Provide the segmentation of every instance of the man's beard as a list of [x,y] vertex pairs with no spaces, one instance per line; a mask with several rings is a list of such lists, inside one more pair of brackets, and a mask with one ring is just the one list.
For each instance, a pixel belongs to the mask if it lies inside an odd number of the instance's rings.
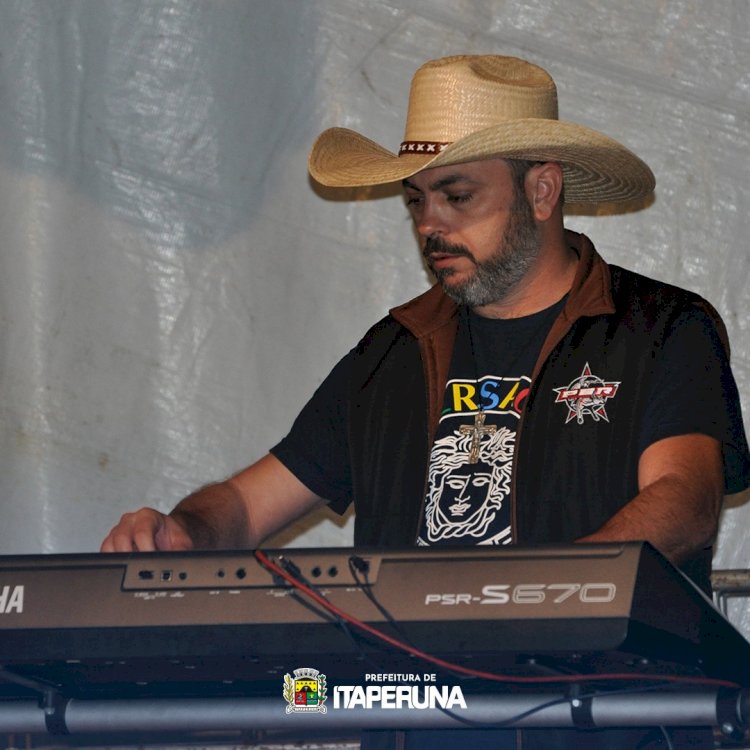
[[[527,273],[538,255],[541,243],[531,208],[524,194],[516,194],[505,231],[495,252],[486,261],[477,261],[466,246],[446,243],[442,238],[436,236],[427,238],[423,253],[431,269],[445,291],[457,304],[478,307],[503,300]],[[469,258],[475,265],[474,273],[465,281],[452,284],[448,282],[454,271],[448,268],[442,269],[433,269],[430,257],[431,253],[446,253]]]

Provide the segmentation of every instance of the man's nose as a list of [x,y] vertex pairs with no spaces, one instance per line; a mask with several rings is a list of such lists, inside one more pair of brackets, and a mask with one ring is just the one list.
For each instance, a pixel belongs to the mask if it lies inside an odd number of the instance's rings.
[[419,213],[415,218],[415,223],[418,234],[425,239],[431,236],[440,236],[446,234],[447,230],[447,223],[444,214],[443,207],[435,200],[426,197]]

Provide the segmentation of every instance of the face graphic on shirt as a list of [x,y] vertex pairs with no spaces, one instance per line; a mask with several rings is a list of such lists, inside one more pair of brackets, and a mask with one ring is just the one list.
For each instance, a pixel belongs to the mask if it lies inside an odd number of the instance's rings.
[[444,479],[440,502],[441,507],[445,509],[450,516],[457,519],[464,517],[473,508],[483,505],[487,500],[492,481],[491,472],[473,472],[474,464],[447,474]]
[[468,463],[472,437],[457,430],[435,442],[431,459],[426,510],[427,543],[434,543],[440,540],[461,538],[470,544],[480,540],[484,543],[496,543],[508,533],[508,529],[497,529],[498,539],[485,539],[489,528],[506,499],[510,490],[511,466],[515,436],[509,429],[502,427],[495,433],[482,438],[478,463]]

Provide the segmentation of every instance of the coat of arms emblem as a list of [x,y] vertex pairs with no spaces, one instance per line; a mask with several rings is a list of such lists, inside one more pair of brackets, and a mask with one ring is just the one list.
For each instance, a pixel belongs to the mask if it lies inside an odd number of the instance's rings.
[[299,668],[293,671],[293,675],[285,674],[283,694],[287,702],[286,713],[298,712],[314,712],[327,713],[327,708],[325,704],[327,691],[326,676],[317,670],[310,668]]

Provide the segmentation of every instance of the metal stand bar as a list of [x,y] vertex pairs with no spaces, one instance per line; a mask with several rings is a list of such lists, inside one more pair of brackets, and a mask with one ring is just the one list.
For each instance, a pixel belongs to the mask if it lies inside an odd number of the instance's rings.
[[711,580],[715,602],[725,616],[728,616],[729,599],[738,597],[745,598],[750,597],[750,570],[746,569],[721,569],[715,570],[711,573]]
[[[566,728],[580,726],[580,705],[563,692],[466,696],[467,709],[454,709],[450,714],[437,709],[328,708],[327,713],[287,713],[282,698],[111,700],[71,700],[55,709],[54,726],[63,726],[70,733],[178,732],[182,733],[233,730],[279,730],[427,728],[455,728],[473,725],[485,726]],[[747,727],[750,714],[750,690],[725,691],[715,690],[671,692],[646,692],[611,695],[602,694],[586,699],[586,726],[599,728],[643,726],[715,726],[726,732]],[[43,708],[33,701],[0,702],[0,733],[44,733],[48,731],[48,718]]]

